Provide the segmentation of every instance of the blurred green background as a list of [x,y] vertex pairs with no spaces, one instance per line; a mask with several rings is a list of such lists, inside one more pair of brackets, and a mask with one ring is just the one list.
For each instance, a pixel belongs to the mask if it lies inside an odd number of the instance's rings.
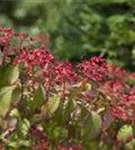
[[55,53],[57,58],[63,61],[68,60],[75,64],[84,58],[89,58],[92,56],[101,56],[107,59],[108,63],[113,63],[117,65],[121,66],[131,71],[135,71],[135,0],[0,0],[0,24],[6,27],[14,27],[18,31],[24,31],[33,36],[40,34],[49,33],[51,42],[50,47]]

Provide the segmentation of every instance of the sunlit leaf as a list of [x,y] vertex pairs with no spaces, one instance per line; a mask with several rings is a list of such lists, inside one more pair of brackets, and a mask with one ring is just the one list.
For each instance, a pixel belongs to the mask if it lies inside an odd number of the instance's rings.
[[47,104],[47,107],[48,113],[52,114],[58,109],[60,102],[60,97],[57,95],[53,95],[55,96],[52,96],[49,100]]
[[23,136],[24,136],[28,133],[30,126],[30,124],[29,119],[28,121],[25,117],[22,121],[21,119],[19,123],[19,128]]
[[6,68],[4,80],[5,80],[7,84],[12,84],[17,81],[17,80],[19,76],[19,68],[16,64],[16,66],[11,65]]
[[125,125],[121,127],[118,132],[117,137],[118,140],[124,143],[128,140],[128,138],[133,136],[133,128],[129,125]]
[[126,149],[127,150],[134,150],[135,148],[135,139],[132,140],[125,145]]
[[0,89],[0,116],[4,117],[8,110],[10,106],[11,102],[12,93],[15,87],[16,86],[6,86],[8,87],[4,87]]
[[20,117],[20,114],[17,108],[16,108],[12,109],[12,111],[10,113],[11,118],[12,117],[16,117],[16,118]]
[[19,150],[23,149],[28,150],[28,147],[30,147],[30,142],[28,140],[24,140],[16,139],[18,140],[10,141],[10,143],[8,145],[9,148],[17,150],[17,149],[21,149]]

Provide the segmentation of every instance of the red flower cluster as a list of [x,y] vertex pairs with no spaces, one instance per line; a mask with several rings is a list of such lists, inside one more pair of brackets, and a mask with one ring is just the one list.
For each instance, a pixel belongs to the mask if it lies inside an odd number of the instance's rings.
[[5,29],[1,27],[0,28],[0,44],[3,46],[7,46],[10,42],[13,37],[14,36],[13,31],[11,28]]
[[66,62],[63,64],[59,63],[61,62],[56,62],[56,64],[54,65],[56,65],[55,69],[56,77],[55,79],[56,83],[60,84],[58,83],[64,83],[65,81],[69,81],[71,83],[77,81],[77,74],[74,70],[72,64],[70,62]]
[[113,65],[109,65],[108,68],[109,72],[109,76],[111,79],[112,80],[119,80],[123,82],[127,81],[128,77],[128,75],[125,70],[119,67],[117,67],[112,64]]
[[28,66],[30,67],[30,66],[32,67],[37,66],[41,66],[39,67],[43,68],[48,64],[52,63],[53,59],[54,61],[54,56],[49,51],[48,52],[44,46],[41,46],[40,49],[32,50],[34,51],[29,51],[28,49],[24,48],[22,52],[22,53],[18,59],[19,64],[20,63],[24,63]]
[[108,74],[107,67],[104,59],[103,59],[99,57],[94,57],[90,60],[92,61],[84,61],[81,63],[75,68],[73,68],[72,64],[69,62],[68,61],[62,64],[61,62],[57,61],[54,60],[54,55],[50,52],[49,52],[45,46],[42,46],[38,49],[34,49],[34,50],[24,47],[20,53],[20,55],[15,58],[15,61],[20,64],[24,64],[25,67],[28,68],[29,75],[35,74],[34,73],[34,68],[37,66],[41,69],[44,77],[43,82],[44,85],[46,89],[50,89],[49,85],[50,86],[52,87],[55,84],[62,84],[69,83],[71,84],[77,81],[80,77],[81,76],[84,78],[88,78],[89,80],[100,81],[100,82],[105,80],[107,78]]
[[112,111],[113,116],[116,120],[120,119],[124,121],[135,121],[134,112],[135,114],[135,87],[130,86],[128,83],[130,80],[134,80],[133,75],[128,75],[125,70],[120,68],[113,65],[109,66],[109,80],[105,82],[103,86],[100,88],[102,89],[104,94],[105,94],[107,98],[109,97],[110,104]]
[[122,82],[118,80],[114,81],[113,80],[111,81],[106,81],[103,86],[102,89],[104,89],[104,94],[110,96],[112,100],[115,100],[120,98],[123,94],[125,90],[125,86]]
[[99,57],[94,57],[90,60],[92,61],[86,61],[86,60],[79,64],[77,67],[82,75],[85,77],[87,77],[87,78],[92,80],[101,82],[105,80],[107,78],[108,74],[107,66],[104,59],[103,59]]
[[54,58],[53,54],[48,51],[47,50],[45,47],[46,46],[42,46],[38,49],[36,49],[32,51],[27,50],[29,49],[23,48],[22,52],[20,56],[16,58],[16,60],[20,65],[20,63],[24,63],[26,67],[28,67],[29,72],[30,74],[32,73],[35,66],[37,66],[43,69],[43,70],[47,70],[46,69],[50,63],[51,64],[53,62]]
[[130,121],[128,120],[133,121],[135,121],[134,112],[135,114],[135,95],[130,95],[124,94],[122,98],[120,98],[119,103],[118,101],[117,105],[112,105],[113,115],[114,118],[117,119],[121,119],[125,121]]

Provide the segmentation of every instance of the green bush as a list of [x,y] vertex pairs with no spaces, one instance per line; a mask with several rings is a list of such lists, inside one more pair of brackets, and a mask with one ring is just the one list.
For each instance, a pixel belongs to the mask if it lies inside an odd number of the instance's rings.
[[124,70],[114,65],[107,65],[104,59],[100,57],[93,57],[89,60],[83,60],[78,64],[73,66],[69,61],[63,63],[57,60],[54,54],[48,50],[45,41],[45,37],[41,36],[34,38],[27,36],[27,34],[23,32],[18,33],[9,28],[4,28],[0,27],[0,110],[0,149],[3,150],[9,149],[16,150],[20,150],[24,149],[29,150],[46,150],[50,149],[63,150],[71,150],[108,149],[134,149],[134,125],[135,121],[134,117],[135,111],[135,105],[134,101],[135,95],[135,74],[129,74]]

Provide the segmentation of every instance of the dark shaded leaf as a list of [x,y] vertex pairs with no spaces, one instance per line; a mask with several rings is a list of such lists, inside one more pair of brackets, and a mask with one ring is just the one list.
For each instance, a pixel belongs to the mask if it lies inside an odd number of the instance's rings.
[[40,108],[44,102],[45,98],[45,93],[44,89],[42,85],[40,85],[35,93],[33,103],[33,108],[35,109],[36,108]]
[[98,135],[101,131],[102,125],[102,121],[99,115],[95,112],[91,112],[86,119],[84,124],[83,133],[83,137],[87,140],[93,139],[94,138],[98,136]]

